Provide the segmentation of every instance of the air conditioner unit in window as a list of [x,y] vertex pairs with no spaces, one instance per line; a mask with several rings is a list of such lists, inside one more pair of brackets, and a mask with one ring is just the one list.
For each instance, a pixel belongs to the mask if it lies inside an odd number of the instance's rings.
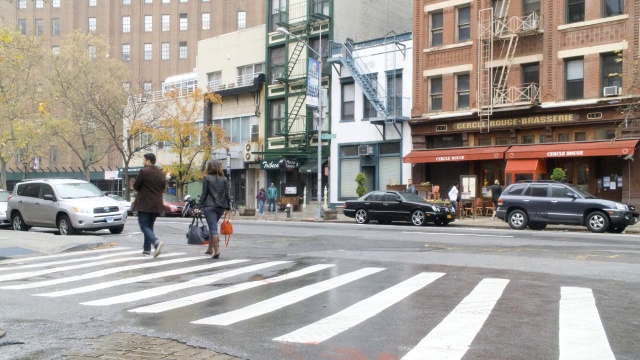
[[245,146],[243,150],[243,158],[244,162],[254,162],[259,161],[259,159],[255,152],[260,150],[258,148],[259,146],[257,142],[250,142],[245,144]]
[[366,156],[373,155],[373,147],[369,145],[362,145],[358,146],[358,154],[361,156]]
[[603,88],[603,96],[606,97],[615,96],[619,96],[622,94],[621,87],[615,86],[609,86]]
[[274,83],[280,81],[284,76],[283,71],[273,71],[272,74],[272,83]]

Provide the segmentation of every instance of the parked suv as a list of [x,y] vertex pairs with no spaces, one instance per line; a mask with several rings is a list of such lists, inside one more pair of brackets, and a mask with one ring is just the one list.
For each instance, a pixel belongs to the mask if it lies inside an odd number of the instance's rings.
[[553,181],[526,181],[510,185],[504,190],[499,199],[496,214],[498,218],[507,222],[511,228],[519,230],[528,226],[533,230],[542,230],[549,224],[560,224],[585,226],[592,232],[601,233],[607,231],[614,233],[622,233],[628,225],[635,224],[638,220],[638,213],[634,207],[618,202],[596,198],[577,186]]
[[21,231],[26,231],[33,227],[40,227],[57,228],[62,235],[73,235],[79,230],[95,231],[107,228],[112,234],[118,234],[122,232],[127,218],[127,212],[124,206],[114,199],[104,195],[96,186],[84,180],[68,179],[30,179],[17,183],[9,199],[7,212],[14,230]]

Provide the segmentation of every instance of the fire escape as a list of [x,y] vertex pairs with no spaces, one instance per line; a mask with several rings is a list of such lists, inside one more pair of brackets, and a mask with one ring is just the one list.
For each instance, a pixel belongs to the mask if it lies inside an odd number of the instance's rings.
[[399,89],[395,88],[395,79],[398,72],[398,57],[406,58],[406,46],[396,39],[396,35],[393,31],[385,36],[384,44],[385,50],[385,74],[394,80],[390,82],[388,88],[382,85],[367,66],[364,61],[354,54],[353,44],[349,41],[343,43],[339,41],[332,41],[330,48],[332,55],[328,62],[334,65],[339,74],[342,66],[349,70],[354,80],[361,88],[364,94],[377,113],[377,117],[369,118],[369,123],[374,124],[384,140],[387,140],[386,125],[391,125],[401,137],[403,134],[397,124],[408,120],[408,117],[402,115],[403,103],[403,98],[398,95]]
[[[304,2],[289,5],[277,25],[285,28],[291,33],[296,35],[299,39],[292,36],[288,38],[286,62],[283,67],[281,74],[274,75],[276,80],[283,84],[287,93],[287,99],[285,107],[286,118],[281,127],[279,136],[284,139],[285,147],[295,148],[297,152],[306,152],[310,146],[316,146],[317,142],[312,143],[315,134],[314,122],[308,121],[309,116],[313,118],[318,115],[306,109],[307,62],[308,56],[317,56],[307,49],[307,44],[316,39],[329,34],[329,0],[311,0]],[[325,115],[323,130],[327,130],[329,122]],[[321,82],[326,81],[323,71]]]
[[539,84],[532,83],[521,86],[508,86],[508,78],[517,47],[520,38],[540,34],[542,30],[540,12],[532,12],[523,16],[507,17],[510,0],[494,1],[494,6],[480,10],[478,20],[478,62],[477,81],[478,87],[476,92],[481,133],[486,133],[490,131],[490,119],[495,108],[507,108],[520,105],[535,104],[540,103],[540,91]]

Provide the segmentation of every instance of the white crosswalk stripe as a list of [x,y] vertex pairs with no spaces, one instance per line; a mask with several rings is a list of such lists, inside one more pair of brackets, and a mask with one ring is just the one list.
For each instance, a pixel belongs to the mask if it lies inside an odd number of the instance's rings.
[[194,287],[207,285],[226,278],[251,272],[274,266],[290,263],[289,261],[274,261],[250,266],[221,273],[197,278],[186,282],[159,287],[107,298],[98,300],[81,303],[82,305],[99,306],[111,305],[116,304],[136,301],[166,294],[176,291]]
[[467,297],[437,326],[414,348],[402,358],[403,360],[424,359],[439,359],[446,360],[461,359],[467,351],[475,336],[479,332],[508,283],[508,279],[483,279]]
[[329,290],[378,272],[385,270],[382,268],[364,268],[359,270],[332,278],[315,284],[310,285],[240,309],[222,314],[191,322],[195,324],[216,325],[228,325],[245,320],[271,312]]
[[[47,269],[34,271],[14,273],[0,275],[0,282],[18,280],[59,272],[84,268],[116,263],[130,261],[136,261],[153,260],[153,257],[144,257],[140,255],[140,256],[124,258],[105,260],[81,264],[58,267]],[[185,253],[168,253],[160,256],[159,258],[164,258],[182,255]]]
[[[230,260],[232,261],[219,262],[196,266],[143,275],[94,284],[82,287],[42,294],[36,294],[33,296],[57,297],[90,292],[126,284],[150,280],[170,276],[178,275],[210,269],[217,267],[248,261],[249,260]],[[153,265],[157,266],[181,262],[197,260],[201,260],[202,256],[198,257],[178,259],[163,262],[165,263],[160,265],[160,262],[156,262],[144,265]],[[78,278],[84,277],[82,274]],[[87,275],[91,275],[96,273],[86,274]],[[122,269],[113,269],[117,271]],[[55,283],[55,280],[50,281]],[[26,284],[27,286],[32,284]],[[58,279],[62,280],[66,279]]]
[[324,264],[320,265],[315,265],[299,270],[279,276],[262,280],[238,284],[224,288],[164,302],[129,310],[130,312],[145,313],[158,313],[179,308],[198,303],[260,286],[283,281],[295,278],[332,267],[336,265],[330,264]]
[[11,271],[30,268],[44,267],[67,264],[76,263],[80,262],[93,261],[125,255],[141,254],[139,250],[134,250],[136,251],[131,251],[115,253],[111,253],[103,255],[92,257],[57,261],[47,262],[35,264],[21,265],[9,267],[0,267],[0,271]]
[[285,335],[272,339],[276,341],[314,344],[318,344],[344,331],[349,329],[379,313],[436,280],[446,274],[442,273],[421,273],[403,282],[385,290],[354,305],[338,313]]
[[10,259],[0,260],[0,265],[23,263],[32,261],[36,261],[48,259],[61,258],[66,257],[81,256],[105,252],[121,251],[124,250],[129,249],[129,247],[111,247],[113,248],[84,251],[66,252],[50,255],[27,257],[23,257],[14,259]]
[[587,288],[567,287],[561,287],[559,335],[560,360],[587,360],[591,359],[605,360],[616,359],[611,349],[596,306],[592,290]]

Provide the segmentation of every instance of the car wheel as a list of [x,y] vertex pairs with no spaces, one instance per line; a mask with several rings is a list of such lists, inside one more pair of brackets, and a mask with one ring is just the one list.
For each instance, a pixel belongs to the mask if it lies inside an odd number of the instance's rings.
[[58,221],[58,229],[61,235],[72,235],[76,234],[76,229],[73,227],[69,218],[67,215],[61,215]]
[[367,210],[363,209],[358,209],[355,214],[355,219],[358,224],[367,224],[369,221],[368,213]]
[[18,231],[28,231],[30,228],[30,226],[26,225],[20,213],[16,213],[12,218],[12,224],[13,230]]
[[122,233],[124,229],[124,225],[119,225],[121,226],[110,227],[109,230],[111,234],[118,234]]
[[528,223],[528,215],[522,210],[513,210],[508,216],[508,222],[510,226],[512,229],[521,230],[527,227]]
[[603,213],[598,211],[596,211],[589,214],[586,219],[586,226],[589,231],[596,233],[602,233],[606,231],[609,227],[609,220],[607,216]]
[[425,222],[425,215],[424,211],[418,209],[413,212],[411,218],[413,225],[418,226],[422,226]]
[[626,227],[627,226],[620,226],[618,227],[610,227],[607,231],[607,232],[612,233],[621,233],[625,231]]
[[528,225],[531,230],[543,230],[546,228],[547,224],[543,223],[531,223]]

